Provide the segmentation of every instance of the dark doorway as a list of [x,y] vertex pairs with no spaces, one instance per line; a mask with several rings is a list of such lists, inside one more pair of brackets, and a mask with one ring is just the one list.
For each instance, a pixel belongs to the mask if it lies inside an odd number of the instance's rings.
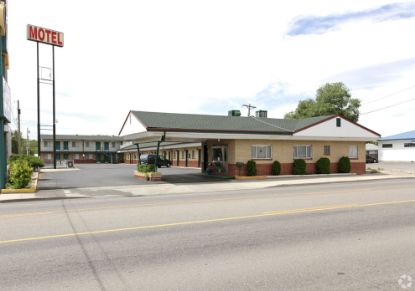
[[208,147],[207,145],[203,145],[203,171],[204,173],[207,169],[208,165]]
[[198,149],[198,166],[200,169],[201,165],[201,149]]
[[185,167],[188,167],[188,157],[189,153],[188,155],[188,150],[185,150]]

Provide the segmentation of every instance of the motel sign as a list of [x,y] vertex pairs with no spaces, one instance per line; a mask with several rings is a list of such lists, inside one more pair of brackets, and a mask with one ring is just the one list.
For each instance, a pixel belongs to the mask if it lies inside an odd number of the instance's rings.
[[27,39],[32,41],[46,43],[44,44],[49,44],[55,46],[63,47],[64,43],[64,36],[63,32],[60,32],[45,28],[35,26],[28,24],[27,27]]

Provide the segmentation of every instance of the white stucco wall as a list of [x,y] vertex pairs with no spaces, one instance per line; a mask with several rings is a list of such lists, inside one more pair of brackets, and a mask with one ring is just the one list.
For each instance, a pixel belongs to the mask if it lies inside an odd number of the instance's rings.
[[[382,161],[415,161],[415,147],[404,147],[405,142],[406,143],[410,143],[412,141],[406,140],[408,141],[404,141],[400,140],[402,141],[385,141],[379,142],[379,160]],[[382,145],[385,144],[392,144],[392,148],[383,148]]]
[[120,136],[144,132],[146,132],[146,128],[141,124],[134,115],[130,113],[128,116],[123,128],[121,132],[120,131]]
[[319,137],[331,137],[352,138],[367,139],[368,141],[373,140],[378,140],[379,136],[345,119],[341,118],[341,126],[337,128],[336,122],[336,118],[333,118],[326,121],[313,126],[304,130],[298,132],[293,135],[296,136]]

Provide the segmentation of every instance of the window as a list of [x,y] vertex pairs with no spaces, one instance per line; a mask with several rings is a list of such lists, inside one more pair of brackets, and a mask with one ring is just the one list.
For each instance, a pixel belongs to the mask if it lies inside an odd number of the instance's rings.
[[331,151],[330,146],[331,145],[324,145],[324,155],[329,156],[330,154],[330,149]]
[[96,142],[96,150],[101,150],[101,143],[100,142]]
[[68,160],[68,153],[65,152],[63,156],[64,160]]
[[192,150],[191,159],[195,159],[195,150]]
[[89,141],[86,141],[85,143],[85,147],[89,147]]
[[44,147],[47,147],[48,146],[48,142],[46,141],[43,142]]
[[271,145],[252,145],[251,148],[251,158],[254,159],[271,159],[272,157],[272,150]]
[[72,147],[75,148],[76,146],[76,142],[73,141],[72,143]]
[[415,147],[415,143],[405,143],[404,145],[405,149],[407,147]]
[[336,125],[337,127],[341,127],[341,118],[336,118]]
[[185,159],[185,151],[182,151],[181,154],[181,158],[184,159]]
[[312,157],[312,146],[310,145],[295,145],[294,148],[294,159],[311,159]]
[[358,159],[358,146],[356,145],[350,145],[349,148],[349,158],[352,159]]
[[63,144],[63,146],[64,150],[68,150],[68,146],[69,142],[68,141],[64,141]]
[[104,142],[104,150],[108,151],[109,149],[109,142]]
[[56,150],[60,150],[60,145],[61,145],[60,141],[56,141],[55,144],[55,146]]
[[116,144],[115,142],[112,142],[111,145],[113,148],[117,145]]
[[391,148],[394,146],[391,144],[382,144],[382,148]]

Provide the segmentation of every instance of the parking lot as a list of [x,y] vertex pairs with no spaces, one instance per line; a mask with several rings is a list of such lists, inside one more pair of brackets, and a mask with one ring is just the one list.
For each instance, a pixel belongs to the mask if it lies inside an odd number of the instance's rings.
[[54,170],[50,169],[44,170],[41,174],[38,186],[39,190],[62,189],[80,188],[89,187],[118,186],[164,183],[194,183],[214,181],[216,182],[220,181],[227,182],[222,178],[209,176],[201,174],[200,169],[171,167],[172,168],[158,168],[162,175],[162,181],[154,181],[150,182],[134,177],[134,171],[137,165],[123,164],[78,164],[72,169],[62,169]]

